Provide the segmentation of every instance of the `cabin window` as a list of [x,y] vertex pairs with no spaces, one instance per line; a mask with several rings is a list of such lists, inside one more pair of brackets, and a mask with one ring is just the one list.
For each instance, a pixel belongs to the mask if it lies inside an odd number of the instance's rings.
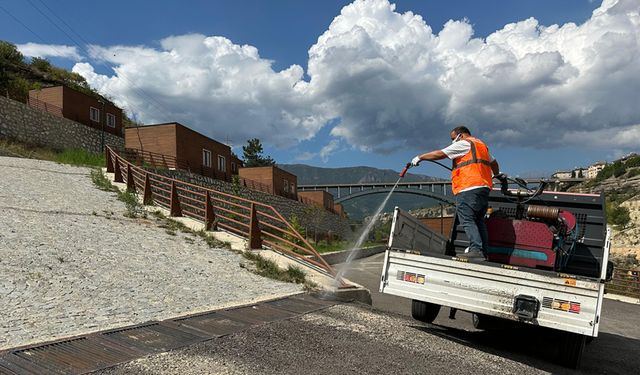
[[289,191],[289,184],[287,180],[285,178],[283,181],[284,188],[284,192],[288,193]]
[[108,113],[106,115],[106,122],[107,126],[114,128],[116,127],[116,120],[115,115]]
[[96,122],[100,122],[100,110],[96,108],[92,107],[90,107],[90,120]]
[[211,155],[211,151],[206,149],[203,149],[202,155],[203,157],[203,166],[207,167],[211,167],[212,158]]
[[224,156],[218,155],[218,169],[221,171],[226,172],[226,161]]

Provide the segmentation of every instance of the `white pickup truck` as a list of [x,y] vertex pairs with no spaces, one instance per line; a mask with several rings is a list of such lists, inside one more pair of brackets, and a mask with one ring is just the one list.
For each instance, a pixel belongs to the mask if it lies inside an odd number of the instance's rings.
[[461,224],[456,219],[449,236],[444,236],[430,229],[408,213],[396,207],[381,275],[380,292],[412,299],[412,317],[431,324],[442,306],[472,312],[474,327],[481,329],[506,319],[563,331],[558,361],[566,366],[576,368],[580,361],[586,339],[598,336],[605,281],[611,276],[612,266],[608,261],[609,247],[609,231],[606,226],[604,199],[602,195],[574,194],[543,191],[542,184],[538,191],[494,189],[490,197],[490,214],[486,220],[489,231],[489,260],[469,260],[458,257],[469,244]]

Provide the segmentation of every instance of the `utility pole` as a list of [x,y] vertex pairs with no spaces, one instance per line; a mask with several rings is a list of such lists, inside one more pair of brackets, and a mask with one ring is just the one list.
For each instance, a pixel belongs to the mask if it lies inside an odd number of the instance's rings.
[[104,125],[104,110],[105,104],[104,100],[100,99],[98,100],[101,105],[101,110],[99,118],[100,118],[101,130],[101,152],[104,152],[105,148],[105,144]]

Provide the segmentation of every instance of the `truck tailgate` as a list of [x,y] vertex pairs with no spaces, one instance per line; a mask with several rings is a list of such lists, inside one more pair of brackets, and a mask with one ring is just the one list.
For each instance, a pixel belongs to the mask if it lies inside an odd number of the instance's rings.
[[[477,313],[514,320],[524,320],[514,313],[514,302],[518,296],[534,297],[540,305],[536,317],[525,321],[532,324],[597,337],[600,310],[604,286],[599,280],[562,274],[550,271],[536,272],[531,269],[487,262],[473,263],[451,256],[446,256],[441,250],[440,239],[426,231],[416,219],[396,208],[392,230],[382,272],[380,292]],[[432,254],[412,245],[429,243],[436,246]],[[411,238],[416,236],[425,238]]]

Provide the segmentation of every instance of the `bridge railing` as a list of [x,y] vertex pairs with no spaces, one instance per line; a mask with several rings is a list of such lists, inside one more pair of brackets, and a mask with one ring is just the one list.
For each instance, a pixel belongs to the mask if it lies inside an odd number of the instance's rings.
[[108,146],[106,152],[107,172],[114,173],[114,181],[126,183],[127,189],[142,194],[144,204],[155,204],[169,210],[172,217],[185,216],[204,223],[207,230],[219,228],[246,238],[250,249],[261,248],[263,244],[281,252],[316,266],[335,276],[335,271],[294,227],[272,206],[204,187],[150,172],[128,161]]

